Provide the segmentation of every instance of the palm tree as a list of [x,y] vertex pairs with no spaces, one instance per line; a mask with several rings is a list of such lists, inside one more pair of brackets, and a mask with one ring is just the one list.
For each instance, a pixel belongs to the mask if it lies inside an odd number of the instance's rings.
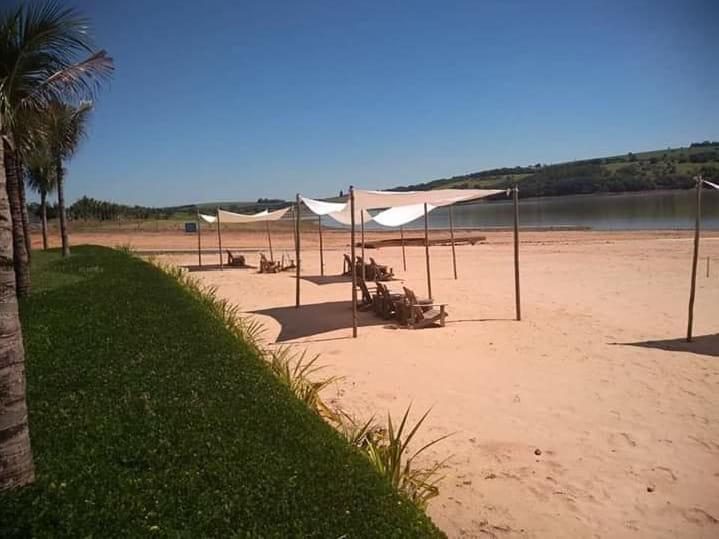
[[[17,129],[23,111],[39,109],[51,101],[61,99],[77,100],[94,95],[100,82],[110,75],[113,68],[112,61],[104,51],[94,53],[89,38],[87,21],[75,11],[64,7],[57,1],[51,0],[45,3],[23,4],[17,8],[0,12],[0,135],[12,149],[15,143],[13,136]],[[5,145],[0,142],[0,310],[3,314],[0,318],[0,468],[0,491],[32,482],[34,478],[34,469],[28,429],[25,384],[24,354],[21,329],[17,308],[11,216],[8,200],[5,160]],[[89,55],[87,58],[77,61],[79,56]]]
[[25,156],[25,165],[29,187],[40,194],[41,223],[42,229],[43,249],[48,250],[47,215],[47,196],[55,190],[56,186],[56,176],[54,164],[45,138],[42,139],[37,141],[31,151]]
[[45,112],[48,148],[53,162],[58,198],[58,205],[60,224],[63,256],[68,256],[70,252],[68,238],[66,218],[66,210],[64,200],[64,173],[63,162],[71,158],[78,148],[79,144],[87,135],[87,126],[90,113],[92,109],[92,103],[85,101],[76,107],[59,101],[55,101],[49,104]]

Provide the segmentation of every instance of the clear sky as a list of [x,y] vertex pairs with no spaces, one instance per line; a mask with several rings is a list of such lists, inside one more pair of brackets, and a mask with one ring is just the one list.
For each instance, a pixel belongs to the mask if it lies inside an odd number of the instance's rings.
[[70,201],[84,194],[113,201],[151,205],[293,197],[297,191],[310,196],[332,195],[351,184],[363,188],[383,188],[496,167],[555,162],[688,144],[695,140],[719,139],[718,1],[481,1],[361,1],[77,0],[73,4],[92,18],[98,47],[107,49],[116,61],[113,83],[101,94],[88,139],[70,164],[67,190]]

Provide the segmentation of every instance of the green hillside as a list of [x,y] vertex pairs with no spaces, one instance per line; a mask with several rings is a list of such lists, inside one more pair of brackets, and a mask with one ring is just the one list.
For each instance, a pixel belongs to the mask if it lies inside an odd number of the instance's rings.
[[662,189],[685,189],[694,185],[693,177],[701,172],[707,179],[719,177],[719,141],[706,141],[685,147],[626,154],[548,165],[519,166],[487,170],[395,188],[399,191],[410,190],[428,190],[442,188],[496,188],[503,189],[516,185],[520,185],[520,196],[524,197],[635,191]]

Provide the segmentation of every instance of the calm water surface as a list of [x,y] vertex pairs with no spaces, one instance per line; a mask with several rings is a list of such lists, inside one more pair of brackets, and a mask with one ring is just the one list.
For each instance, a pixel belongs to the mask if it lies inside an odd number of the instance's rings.
[[[587,227],[600,230],[685,229],[694,228],[696,197],[696,190],[655,192],[636,194],[604,194],[524,199],[520,199],[520,225],[528,227]],[[511,226],[513,212],[511,200],[506,201],[484,202],[453,207],[454,227],[502,227]],[[719,229],[719,191],[707,188],[702,191],[702,227],[708,229]],[[443,228],[449,225],[447,208],[439,208],[429,214],[429,226],[433,228]],[[407,228],[423,228],[423,219],[407,224]]]

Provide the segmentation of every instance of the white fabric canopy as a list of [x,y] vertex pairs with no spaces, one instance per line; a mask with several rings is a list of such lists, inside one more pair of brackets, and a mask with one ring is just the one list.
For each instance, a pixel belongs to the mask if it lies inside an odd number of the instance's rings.
[[234,213],[219,209],[218,210],[218,215],[222,223],[250,223],[279,220],[288,212],[289,207],[271,212],[264,210],[258,213],[250,215]]
[[355,207],[366,210],[375,209],[391,208],[402,206],[430,204],[434,206],[441,206],[482,198],[496,194],[505,192],[505,190],[489,189],[440,189],[428,191],[410,191],[406,192],[354,190]]
[[[416,204],[412,205],[394,207],[383,211],[373,217],[374,221],[383,226],[390,227],[397,227],[402,226],[419,218],[424,215],[424,204]],[[438,207],[428,203],[427,208],[428,213]]]
[[216,216],[207,215],[203,214],[199,213],[201,214],[198,214],[201,219],[209,223],[213,223],[216,222],[217,218]]
[[[342,224],[351,225],[351,211],[349,202],[327,202],[308,198],[300,196],[301,201],[316,215],[324,216],[328,216]],[[362,222],[366,223],[372,220],[372,216],[365,210],[361,211],[355,207],[355,222],[359,224]]]
[[707,180],[703,180],[706,184],[716,189],[719,189],[719,185],[708,181]]

